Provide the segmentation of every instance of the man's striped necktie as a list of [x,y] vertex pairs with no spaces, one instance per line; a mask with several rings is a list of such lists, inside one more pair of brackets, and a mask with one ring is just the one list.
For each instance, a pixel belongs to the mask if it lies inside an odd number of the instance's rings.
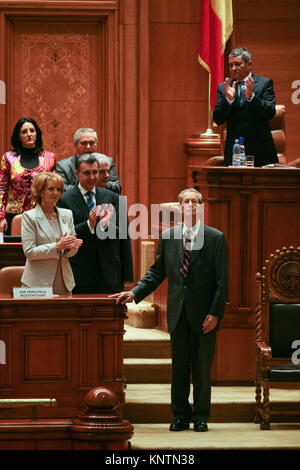
[[87,204],[89,211],[91,211],[95,205],[93,195],[94,194],[90,191],[86,193],[86,196],[88,196],[86,201],[87,203]]
[[186,233],[185,237],[184,256],[182,264],[180,268],[180,272],[184,278],[185,277],[188,275],[189,268],[189,264],[191,251],[191,230],[187,230]]
[[246,100],[245,93],[246,86],[244,81],[240,81],[239,83],[238,81],[238,85],[239,91],[238,89],[239,102],[239,106],[243,106]]

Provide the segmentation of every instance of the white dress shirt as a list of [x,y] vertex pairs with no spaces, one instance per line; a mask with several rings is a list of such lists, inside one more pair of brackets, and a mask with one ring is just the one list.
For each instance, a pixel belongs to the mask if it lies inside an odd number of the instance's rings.
[[195,225],[191,227],[189,227],[184,224],[183,225],[183,244],[185,245],[186,234],[188,230],[190,231],[191,247],[190,247],[192,251],[194,243],[194,242],[200,229],[201,222],[200,218]]

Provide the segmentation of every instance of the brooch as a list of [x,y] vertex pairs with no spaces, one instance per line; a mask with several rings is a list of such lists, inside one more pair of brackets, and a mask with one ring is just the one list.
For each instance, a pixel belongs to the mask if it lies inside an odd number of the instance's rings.
[[65,225],[67,221],[67,218],[64,214],[64,216],[62,216],[62,221]]

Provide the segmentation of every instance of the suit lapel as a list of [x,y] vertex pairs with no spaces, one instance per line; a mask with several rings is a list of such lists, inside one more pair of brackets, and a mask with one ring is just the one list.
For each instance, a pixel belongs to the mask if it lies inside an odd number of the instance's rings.
[[54,232],[51,225],[45,215],[42,209],[38,204],[35,209],[36,213],[36,221],[39,226],[40,229],[46,236],[51,242],[56,241],[55,233]]
[[70,165],[72,176],[74,181],[77,181],[78,179],[76,174],[75,163],[77,156],[78,155],[74,155],[71,159]]
[[253,83],[253,90],[254,94],[255,92],[256,91],[258,86],[259,86],[259,77],[253,74],[252,73]]
[[[206,234],[205,226],[203,223],[197,234],[196,241],[195,239],[194,245],[194,247],[196,242],[196,249],[193,249],[190,256],[190,266],[194,262],[197,257],[202,255],[203,253],[202,249],[205,244],[205,240]],[[203,232],[204,230],[204,234]]]
[[96,192],[96,204],[99,205],[103,204],[104,200],[103,202],[103,195],[102,191],[100,187],[97,187],[95,188]]
[[80,210],[79,211],[83,213],[88,220],[89,216],[89,210],[85,200],[82,194],[77,185],[72,195],[73,199],[73,202],[72,207],[76,207]]

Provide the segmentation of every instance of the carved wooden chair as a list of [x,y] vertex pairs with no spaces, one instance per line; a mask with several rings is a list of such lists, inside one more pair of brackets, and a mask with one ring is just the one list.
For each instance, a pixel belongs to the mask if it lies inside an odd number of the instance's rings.
[[[288,249],[284,247],[266,261],[261,273],[257,273],[256,344],[256,372],[255,395],[256,403],[255,422],[259,423],[262,430],[270,429],[270,399],[269,394],[271,388],[292,389],[300,389],[300,252],[300,248],[291,247]],[[292,409],[288,406],[281,412],[285,415],[294,414],[293,421],[299,417],[300,422],[300,409]],[[281,413],[277,409],[276,414]]]

